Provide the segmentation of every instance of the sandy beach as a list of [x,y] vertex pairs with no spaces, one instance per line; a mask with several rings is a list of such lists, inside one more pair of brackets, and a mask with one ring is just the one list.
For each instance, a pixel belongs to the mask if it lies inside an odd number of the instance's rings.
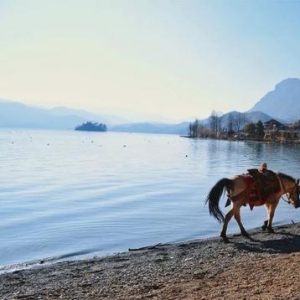
[[130,249],[126,252],[104,257],[94,258],[76,261],[67,261],[49,265],[41,264],[33,268],[11,272],[0,275],[0,299],[7,299],[300,299],[299,285],[300,279],[300,223],[292,224],[276,227],[274,234],[265,233],[258,229],[250,231],[251,240],[239,235],[229,235],[230,243],[224,244],[219,237],[176,244],[161,244],[140,249]]

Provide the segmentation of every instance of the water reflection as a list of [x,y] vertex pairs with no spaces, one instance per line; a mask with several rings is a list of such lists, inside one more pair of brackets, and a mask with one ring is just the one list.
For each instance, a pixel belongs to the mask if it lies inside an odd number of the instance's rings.
[[269,143],[245,141],[233,141],[213,140],[191,139],[190,144],[194,155],[198,156],[201,154],[202,159],[205,159],[207,164],[207,169],[209,174],[218,172],[220,175],[231,172],[235,174],[238,172],[243,172],[249,168],[259,166],[262,161],[267,161],[269,168],[286,173],[292,173],[296,177],[300,177],[300,145]]

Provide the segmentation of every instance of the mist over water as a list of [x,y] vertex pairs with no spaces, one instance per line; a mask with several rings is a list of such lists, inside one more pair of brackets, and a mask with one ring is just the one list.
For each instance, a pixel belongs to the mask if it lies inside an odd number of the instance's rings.
[[[200,239],[219,235],[221,225],[209,215],[207,207],[204,203],[208,192],[219,179],[237,174],[245,173],[247,169],[259,166],[262,161],[266,161],[270,169],[283,172],[298,178],[300,177],[300,145],[279,145],[250,142],[234,142],[211,140],[197,140],[184,138],[174,135],[82,132],[74,131],[12,130],[0,130],[0,159],[2,174],[0,182],[0,270],[6,266],[43,259],[75,259],[126,251],[130,248],[136,248],[161,243],[170,243],[195,239]],[[250,211],[249,207],[243,207],[241,214],[246,230],[260,226],[266,217],[265,209],[260,207]],[[300,211],[281,201],[274,218],[274,225],[299,221]],[[239,232],[234,219],[229,225],[229,233]],[[221,202],[221,206],[226,213],[225,198]]]

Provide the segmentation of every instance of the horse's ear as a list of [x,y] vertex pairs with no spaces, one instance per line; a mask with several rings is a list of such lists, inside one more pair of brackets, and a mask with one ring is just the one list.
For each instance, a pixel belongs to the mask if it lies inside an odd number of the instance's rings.
[[297,179],[297,185],[299,185],[299,181],[300,179]]

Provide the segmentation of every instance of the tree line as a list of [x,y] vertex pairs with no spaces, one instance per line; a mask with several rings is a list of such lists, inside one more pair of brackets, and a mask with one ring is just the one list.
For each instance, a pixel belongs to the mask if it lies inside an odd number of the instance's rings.
[[235,112],[225,116],[219,115],[217,112],[213,111],[207,123],[205,124],[197,119],[189,124],[189,128],[188,133],[189,137],[210,138],[239,138],[246,135],[249,138],[258,140],[263,139],[264,135],[264,128],[263,123],[259,121],[255,123],[249,121],[244,113]]

